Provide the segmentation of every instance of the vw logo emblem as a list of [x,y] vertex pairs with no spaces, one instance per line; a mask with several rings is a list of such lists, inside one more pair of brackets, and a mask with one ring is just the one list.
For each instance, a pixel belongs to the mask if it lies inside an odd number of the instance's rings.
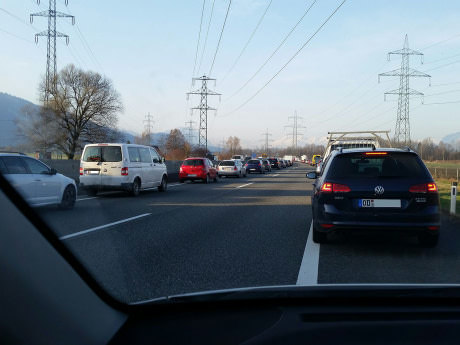
[[376,186],[374,190],[375,192],[375,194],[380,195],[382,195],[384,192],[384,188],[381,186]]

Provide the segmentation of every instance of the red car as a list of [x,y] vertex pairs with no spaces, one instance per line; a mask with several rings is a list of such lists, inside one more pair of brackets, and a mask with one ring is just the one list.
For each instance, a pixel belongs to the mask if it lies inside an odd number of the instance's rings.
[[209,183],[211,179],[216,183],[218,177],[216,168],[212,164],[210,160],[206,158],[197,157],[189,158],[185,159],[180,167],[179,176],[179,180],[181,184],[187,180],[193,181],[197,180],[201,180],[205,183]]

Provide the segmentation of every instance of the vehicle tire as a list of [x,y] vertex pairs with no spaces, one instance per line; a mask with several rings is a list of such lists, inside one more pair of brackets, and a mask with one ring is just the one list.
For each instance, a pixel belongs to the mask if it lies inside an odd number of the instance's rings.
[[64,190],[61,202],[59,206],[63,209],[70,209],[74,207],[76,200],[76,191],[74,186],[72,185],[68,185]]
[[183,179],[179,179],[179,183],[183,183],[186,181]]
[[421,246],[428,248],[433,248],[437,246],[439,238],[439,234],[434,234],[425,233],[418,235],[418,240]]
[[137,196],[140,194],[140,181],[137,177],[133,182],[132,186],[131,187],[131,195],[136,197]]
[[207,173],[205,180],[204,178],[203,183],[208,184],[210,181],[209,175]]
[[96,196],[98,192],[98,190],[94,188],[89,188],[91,189],[87,189],[86,192],[88,196]]
[[158,187],[158,191],[161,192],[166,192],[167,188],[167,180],[166,176],[163,176],[162,179],[160,186]]
[[216,174],[215,178],[213,180],[216,184],[218,181],[218,177],[220,177]]
[[318,231],[315,225],[313,225],[312,232],[313,230],[312,238],[314,243],[320,243],[318,244],[327,243],[328,239],[328,233]]
[[242,176],[241,171],[237,176],[237,178],[241,178]]

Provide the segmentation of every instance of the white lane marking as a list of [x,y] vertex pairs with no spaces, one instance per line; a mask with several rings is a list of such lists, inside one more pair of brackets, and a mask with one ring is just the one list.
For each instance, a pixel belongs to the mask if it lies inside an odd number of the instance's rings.
[[86,197],[88,198],[84,198],[76,199],[76,201],[82,201],[96,199],[99,197]]
[[274,177],[281,175],[278,173],[279,174],[271,175]]
[[100,226],[91,228],[89,229],[78,232],[64,236],[63,236],[58,239],[63,240],[71,238],[85,234],[91,232],[99,230],[116,225],[134,220],[143,217],[151,215],[151,213],[147,213],[128,218],[118,221]]
[[178,184],[168,184],[168,187],[173,187],[178,186],[185,185],[185,183],[180,183]]
[[245,185],[238,186],[235,188],[242,188],[249,185],[253,184],[255,182],[250,182],[252,183],[243,184]]
[[309,286],[318,284],[318,270],[320,249],[320,245],[313,242],[312,238],[313,234],[313,221],[312,221],[304,253],[299,271],[298,277],[296,285],[302,285]]

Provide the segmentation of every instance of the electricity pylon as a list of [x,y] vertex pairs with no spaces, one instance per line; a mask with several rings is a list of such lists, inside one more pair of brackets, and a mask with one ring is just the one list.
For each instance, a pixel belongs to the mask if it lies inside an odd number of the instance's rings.
[[196,136],[193,133],[193,124],[195,124],[195,121],[190,120],[185,122],[187,133],[187,140],[189,144],[192,144],[193,138]]
[[272,134],[268,132],[268,128],[267,127],[266,132],[263,133],[265,145],[264,146],[265,153],[268,155],[270,146],[269,143],[270,138],[268,137],[272,136]]
[[397,146],[410,146],[411,141],[410,136],[410,125],[409,112],[410,114],[409,104],[410,96],[414,95],[423,97],[423,93],[420,92],[409,87],[409,83],[410,77],[426,77],[431,78],[431,76],[425,73],[416,70],[409,67],[409,55],[419,55],[421,58],[421,63],[423,63],[423,53],[410,49],[409,47],[407,34],[406,33],[403,49],[393,51],[388,53],[388,59],[389,61],[392,55],[401,55],[402,60],[400,69],[396,69],[388,72],[382,73],[378,75],[380,83],[380,77],[385,76],[400,76],[400,84],[399,89],[388,91],[384,93],[384,98],[386,101],[386,95],[390,94],[394,94],[398,95],[398,105],[396,125],[394,139]]
[[215,81],[216,79],[211,78],[204,76],[197,78],[192,78],[193,86],[198,79],[202,84],[200,89],[193,91],[187,93],[187,100],[189,97],[189,95],[200,95],[201,97],[199,106],[191,108],[193,114],[193,110],[200,110],[199,132],[198,137],[198,144],[200,148],[205,148],[207,153],[207,115],[208,111],[215,111],[216,109],[208,106],[208,96],[220,96],[222,95],[207,88],[207,81]]
[[295,153],[297,153],[297,149],[298,137],[299,135],[303,135],[303,133],[299,133],[299,129],[307,128],[305,126],[299,125],[299,119],[302,120],[303,118],[297,115],[297,114],[296,110],[293,116],[288,117],[288,121],[289,120],[293,119],[293,123],[294,124],[285,126],[286,127],[292,128],[293,132],[288,135],[292,135],[292,146],[294,150]]
[[144,130],[148,137],[148,145],[151,145],[151,139],[152,141],[151,134],[152,136],[152,131],[154,124],[153,116],[149,113],[145,116],[144,125]]
[[[65,37],[67,46],[69,42],[69,36],[65,34],[61,33],[56,30],[56,21],[57,17],[72,18],[72,25],[75,25],[75,17],[71,15],[56,11],[56,0],[49,0],[49,9],[46,11],[30,14],[30,22],[33,23],[33,18],[36,16],[48,18],[48,29],[39,33],[35,34],[35,42],[38,43],[38,36],[47,36],[47,61],[45,81],[45,92],[44,99],[45,105],[49,100],[49,96],[55,88],[55,83],[57,72],[56,49],[56,41],[57,37]],[[65,5],[68,6],[68,0],[65,0]],[[37,0],[37,4],[40,5],[40,0]]]

